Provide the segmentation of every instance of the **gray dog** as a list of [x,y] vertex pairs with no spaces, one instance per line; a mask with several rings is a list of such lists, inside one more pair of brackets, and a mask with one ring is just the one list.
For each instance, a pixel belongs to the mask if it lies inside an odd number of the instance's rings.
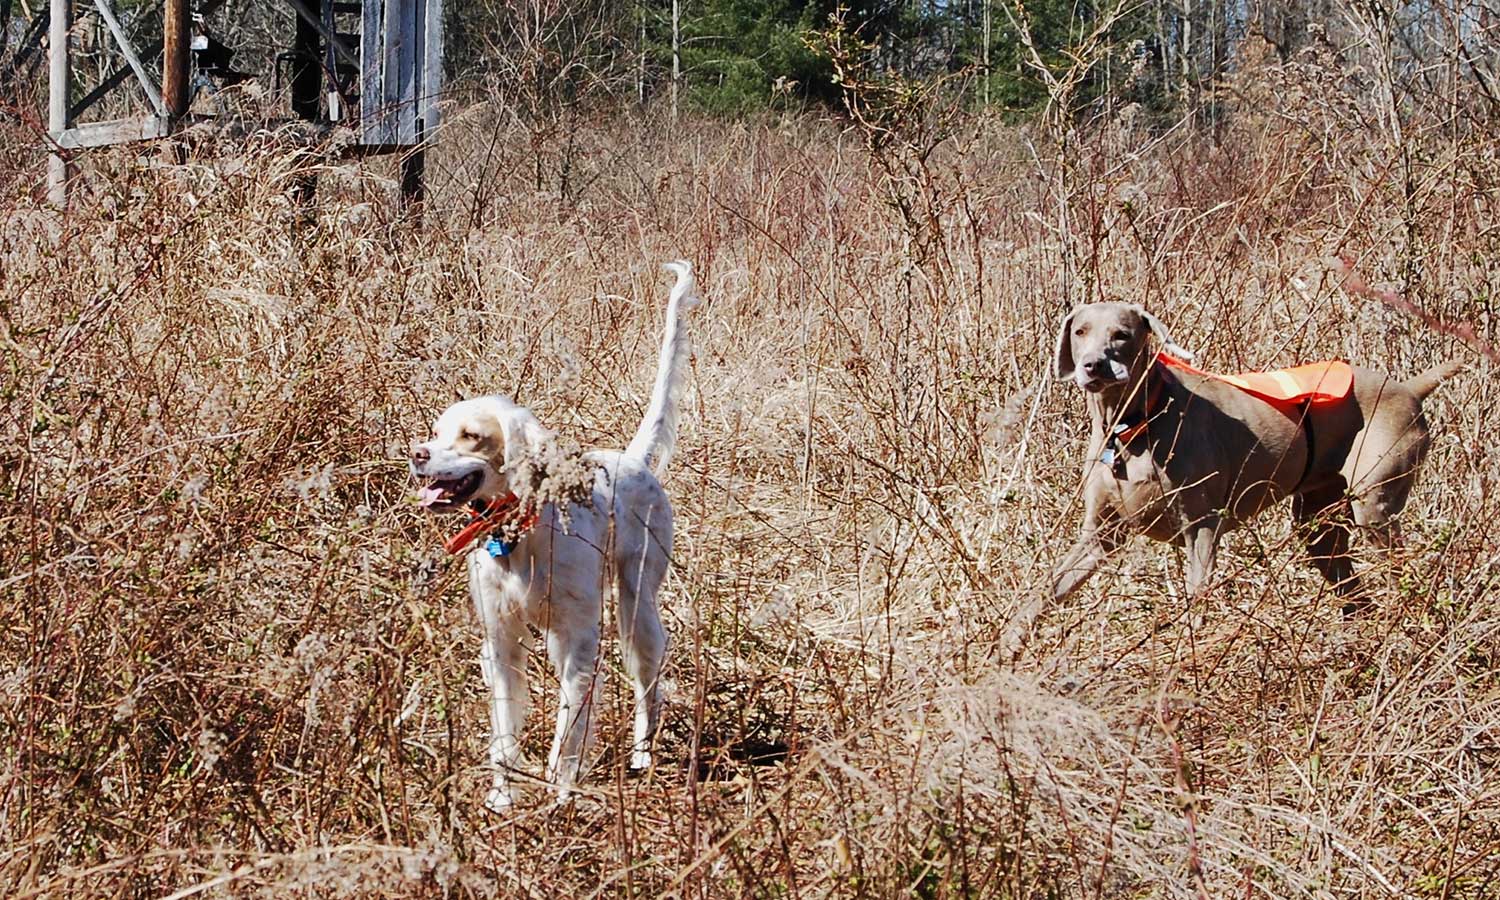
[[1219,536],[1287,496],[1294,497],[1294,514],[1306,531],[1306,546],[1314,565],[1343,598],[1345,613],[1356,611],[1365,601],[1348,554],[1351,518],[1388,547],[1393,518],[1403,507],[1431,440],[1420,404],[1459,364],[1444,363],[1402,383],[1369,369],[1353,367],[1353,388],[1343,400],[1312,406],[1273,404],[1222,381],[1157,363],[1153,340],[1174,351],[1164,324],[1137,305],[1112,302],[1078,306],[1063,320],[1056,344],[1057,378],[1074,380],[1085,391],[1092,429],[1083,483],[1085,511],[1078,539],[1054,572],[1054,600],[1070,595],[1132,531],[1162,542],[1180,541],[1186,552],[1186,588],[1196,597],[1208,584]]

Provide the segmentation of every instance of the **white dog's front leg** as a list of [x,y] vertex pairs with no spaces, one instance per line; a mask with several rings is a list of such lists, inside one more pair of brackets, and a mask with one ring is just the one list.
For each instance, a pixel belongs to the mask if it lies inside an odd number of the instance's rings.
[[506,600],[508,592],[513,593],[516,589],[483,551],[474,551],[468,558],[471,595],[482,633],[480,660],[482,674],[490,695],[490,734],[488,757],[493,769],[493,784],[484,801],[485,808],[498,813],[507,812],[514,802],[510,773],[520,764],[522,738],[528,698],[526,671],[530,634],[523,617]]
[[556,730],[547,768],[547,778],[556,786],[560,803],[570,800],[572,788],[581,777],[593,730],[592,705],[596,690],[599,648],[599,631],[597,626],[589,626],[572,635],[561,635],[556,631],[549,631],[547,637],[549,653],[558,674],[560,699]]
[[525,668],[528,651],[528,633],[523,622],[502,623],[493,636],[485,639],[482,646],[480,660],[486,683],[490,689],[491,731],[488,753],[490,762],[494,768],[493,785],[485,800],[485,806],[493,812],[503,812],[512,807],[514,800],[509,773],[518,766],[521,756],[521,740],[528,703],[528,692]]

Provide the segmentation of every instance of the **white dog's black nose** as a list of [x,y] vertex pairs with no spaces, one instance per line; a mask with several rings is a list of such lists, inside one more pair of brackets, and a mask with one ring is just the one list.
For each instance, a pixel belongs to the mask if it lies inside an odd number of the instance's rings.
[[413,447],[410,458],[413,465],[420,466],[425,464],[431,460],[431,452],[427,447],[419,445]]

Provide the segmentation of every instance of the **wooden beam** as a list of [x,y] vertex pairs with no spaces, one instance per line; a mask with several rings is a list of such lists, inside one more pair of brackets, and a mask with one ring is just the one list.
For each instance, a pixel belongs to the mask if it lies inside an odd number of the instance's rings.
[[[69,36],[71,28],[71,0],[50,0],[49,50],[49,131],[55,140],[70,126],[68,99],[70,84]],[[48,157],[48,201],[59,208],[67,205],[67,184],[69,168],[66,158],[56,151]]]
[[187,0],[165,0],[163,22],[163,99],[167,114],[180,117],[187,112],[189,97],[190,34],[191,20]]
[[89,123],[68,128],[56,136],[57,143],[64,149],[80,149],[159,138],[167,135],[170,131],[169,120],[164,117],[150,115],[99,122]]
[[[309,25],[318,31],[321,36],[332,45],[334,51],[348,62],[355,65],[359,65],[359,57],[338,36],[334,30],[323,23],[321,16],[317,15],[301,0],[286,0],[299,17]],[[378,0],[368,0],[368,2],[378,2]]]
[[[96,87],[81,99],[72,105],[70,115],[75,120],[133,73],[129,64],[116,69]],[[155,58],[162,51],[163,43],[158,39],[146,45],[139,54],[140,59]],[[211,14],[224,4],[227,0],[209,0],[198,5],[198,14],[205,16]]]
[[39,9],[30,22],[25,33],[11,57],[10,64],[13,73],[19,73],[26,65],[39,47],[41,42],[41,35],[46,32],[51,12]]
[[[112,90],[126,80],[133,74],[131,66],[125,65],[115,70],[107,78],[71,107],[70,115],[75,120]],[[154,57],[162,51],[162,43],[159,39],[145,46],[141,55],[145,57]]]
[[95,5],[129,65],[147,96],[157,116],[165,116],[167,112],[160,91],[137,56],[115,14],[109,0],[95,0]]

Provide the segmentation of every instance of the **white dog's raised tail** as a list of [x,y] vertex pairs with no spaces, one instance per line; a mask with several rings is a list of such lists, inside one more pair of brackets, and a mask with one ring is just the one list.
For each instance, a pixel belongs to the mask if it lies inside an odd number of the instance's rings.
[[683,259],[664,264],[664,268],[676,274],[677,280],[670,293],[656,379],[649,405],[634,437],[626,449],[626,454],[640,459],[659,477],[663,474],[674,447],[679,416],[678,403],[682,392],[691,351],[691,340],[685,325],[685,314],[700,302],[691,264]]

